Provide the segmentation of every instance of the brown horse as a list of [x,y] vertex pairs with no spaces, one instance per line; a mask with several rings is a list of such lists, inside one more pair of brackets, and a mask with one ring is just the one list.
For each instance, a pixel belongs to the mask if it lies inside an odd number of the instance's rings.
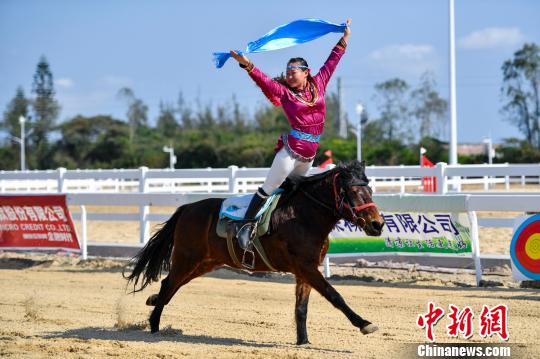
[[[286,181],[289,185],[281,197],[271,218],[269,234],[261,237],[261,242],[273,267],[279,271],[293,273],[296,278],[296,294],[295,317],[297,329],[297,344],[308,344],[306,324],[308,302],[311,288],[316,290],[337,308],[364,334],[372,333],[379,328],[358,315],[349,307],[341,296],[325,279],[318,269],[328,249],[328,235],[342,217],[360,227],[370,236],[380,236],[384,223],[372,199],[372,193],[365,175],[365,164],[354,161],[317,175]],[[211,198],[181,206],[132,260],[133,269],[127,280],[134,283],[134,291],[141,291],[150,283],[158,280],[162,271],[168,271],[168,275],[162,280],[159,294],[150,296],[145,304],[155,306],[149,318],[152,333],[159,331],[160,314],[179,288],[193,279],[222,266],[236,267],[228,252],[226,240],[217,236],[216,231],[218,216],[223,199]],[[254,271],[270,271],[258,256]],[[140,289],[136,289],[141,274],[142,278]],[[235,249],[238,254],[240,247],[235,243]]]

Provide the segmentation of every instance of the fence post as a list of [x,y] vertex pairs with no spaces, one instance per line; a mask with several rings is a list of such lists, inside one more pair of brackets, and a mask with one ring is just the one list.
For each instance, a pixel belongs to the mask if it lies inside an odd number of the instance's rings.
[[[508,191],[510,190],[510,178],[508,174],[506,177],[505,175],[505,190]],[[507,166],[507,170],[508,168],[509,163],[505,163],[505,165]]]
[[[146,243],[149,237],[149,224],[147,220],[147,217],[149,213],[149,206],[145,205],[144,206],[140,206],[139,210],[140,234],[140,243]],[[144,166],[139,168],[139,193],[146,193],[146,175],[149,168]]]
[[232,165],[228,167],[229,171],[229,176],[228,180],[229,190],[230,193],[237,193],[238,191],[236,180],[236,173],[238,170],[238,166],[234,165]]
[[[405,193],[405,178],[404,176],[400,176],[400,193],[403,194]],[[404,165],[400,165],[400,168],[404,168]]]
[[82,234],[81,239],[81,251],[82,259],[85,260],[87,259],[87,216],[86,207],[83,205],[81,205],[81,230]]
[[482,270],[480,256],[479,240],[478,229],[478,223],[477,216],[475,211],[470,211],[467,209],[468,216],[471,226],[471,241],[472,253],[475,266],[476,280],[477,286],[479,286],[482,279]]
[[446,194],[447,190],[446,169],[447,164],[443,162],[438,162],[436,165],[436,193],[439,194]]
[[66,168],[61,167],[57,169],[58,176],[57,183],[57,191],[58,193],[62,193],[66,190],[65,189],[64,187],[65,181],[64,177],[66,172]]
[[331,276],[329,264],[329,257],[330,256],[326,255],[323,262],[324,270],[324,276],[325,278],[329,278]]

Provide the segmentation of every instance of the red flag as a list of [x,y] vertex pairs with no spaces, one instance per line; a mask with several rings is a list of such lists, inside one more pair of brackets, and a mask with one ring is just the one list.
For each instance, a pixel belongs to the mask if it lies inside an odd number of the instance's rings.
[[422,155],[421,161],[422,165],[422,167],[432,167],[436,166],[426,157],[428,156]]
[[[423,191],[426,192],[436,192],[437,184],[436,177],[423,177],[422,179],[422,183]],[[425,155],[421,155],[421,166],[424,167],[435,167],[435,166]]]
[[332,153],[332,151],[330,150],[326,150],[323,154],[329,158],[326,160],[317,167],[324,169],[327,165],[332,164],[333,164]]

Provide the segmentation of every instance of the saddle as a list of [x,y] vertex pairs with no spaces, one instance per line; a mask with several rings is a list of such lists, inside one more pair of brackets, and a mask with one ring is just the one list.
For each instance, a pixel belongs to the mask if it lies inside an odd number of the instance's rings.
[[241,262],[234,249],[234,244],[237,240],[236,236],[239,230],[246,222],[243,218],[248,205],[253,195],[246,195],[229,198],[222,203],[216,230],[218,236],[227,240],[227,245],[229,253],[235,265],[251,270],[255,268],[256,251],[267,267],[272,271],[277,271],[272,265],[267,256],[261,244],[261,238],[269,234],[271,229],[270,224],[271,216],[277,205],[283,191],[278,189],[268,198],[265,204],[256,217],[254,236],[250,246],[243,252]]

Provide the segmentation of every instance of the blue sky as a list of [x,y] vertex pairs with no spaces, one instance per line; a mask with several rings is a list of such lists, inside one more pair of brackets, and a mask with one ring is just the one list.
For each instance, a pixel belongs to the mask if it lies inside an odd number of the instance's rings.
[[[342,77],[346,110],[350,119],[356,119],[355,106],[360,99],[373,116],[377,113],[373,97],[373,84],[398,76],[414,86],[424,71],[433,71],[441,96],[448,98],[448,0],[311,1],[307,2],[274,1],[163,1],[1,0],[0,5],[0,108],[2,112],[20,84],[29,95],[35,66],[42,54],[49,60],[56,82],[57,97],[62,106],[61,121],[75,115],[111,114],[120,118],[125,118],[126,105],[115,96],[120,87],[129,86],[149,107],[150,122],[155,122],[160,101],[175,102],[181,90],[187,103],[195,104],[197,100],[215,105],[229,101],[234,93],[244,109],[250,111],[267,101],[242,70],[231,61],[218,71],[211,61],[211,52],[245,48],[246,44],[279,25],[300,18],[321,18],[338,23],[350,17],[353,21],[349,47],[328,88],[335,91],[337,75]],[[521,136],[515,127],[504,121],[499,113],[500,107],[501,64],[526,42],[540,43],[540,0],[455,0],[456,27],[458,142],[479,142],[490,133],[496,142],[511,136]],[[313,42],[288,49],[250,56],[252,61],[268,74],[279,75],[289,57],[302,56],[317,70],[341,35],[332,34]]]

